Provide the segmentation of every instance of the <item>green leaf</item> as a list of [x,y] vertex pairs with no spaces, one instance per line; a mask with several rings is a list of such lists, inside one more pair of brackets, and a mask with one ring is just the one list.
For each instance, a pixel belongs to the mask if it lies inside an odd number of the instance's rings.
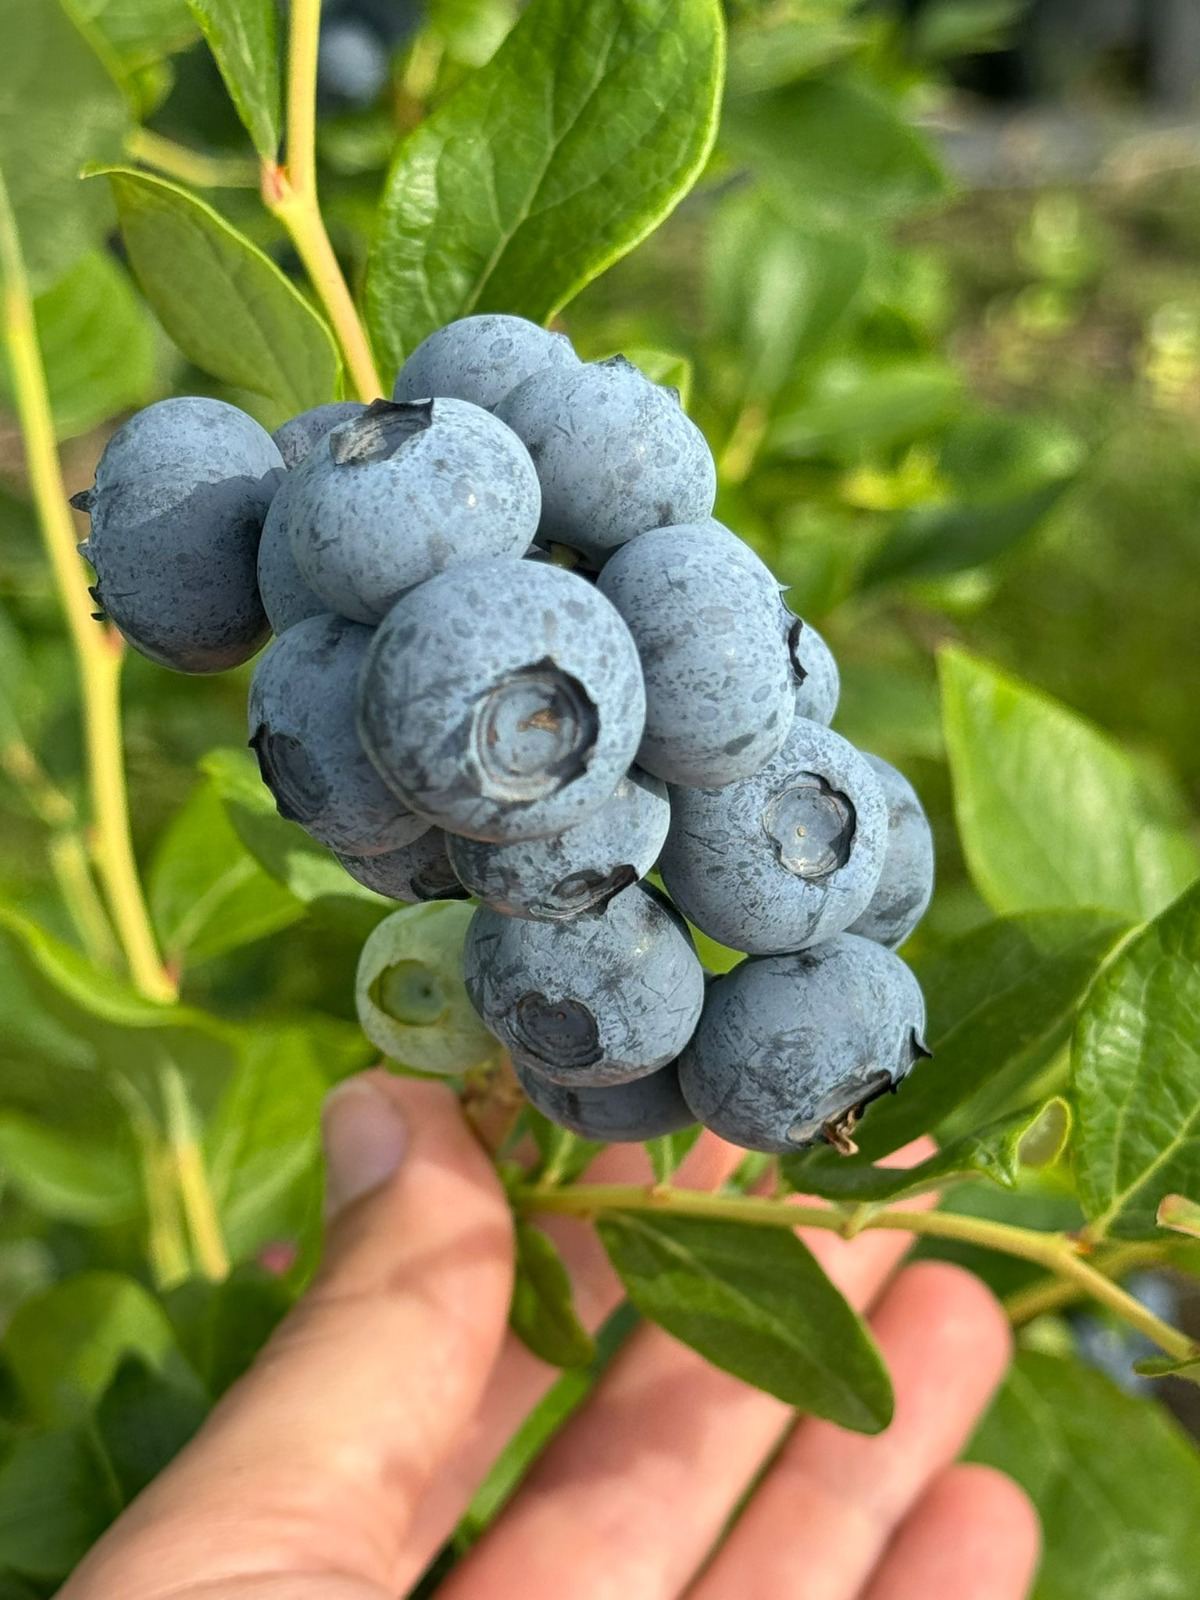
[[837,333],[862,288],[868,257],[867,243],[860,233],[799,226],[794,219],[785,216],[760,188],[733,192],[717,210],[710,236],[707,292],[712,328],[737,351],[743,394],[761,399],[773,396],[800,365]]
[[275,0],[187,0],[191,10],[205,36],[239,116],[261,158],[274,162],[280,143],[281,92],[277,10]]
[[91,1023],[124,1033],[124,1049],[129,1052],[128,1030],[160,1030],[171,1040],[172,1048],[182,1047],[184,1035],[195,1032],[226,1047],[237,1035],[218,1019],[191,1007],[147,999],[122,977],[94,965],[84,954],[60,941],[9,906],[0,902],[0,946],[6,937],[24,972],[34,978],[54,1001],[54,1015],[68,1022],[73,1031],[81,1031],[95,1039]]
[[552,1122],[530,1104],[523,1109],[523,1118],[537,1146],[541,1160],[536,1175],[539,1182],[553,1184],[569,1184],[575,1181],[604,1147],[602,1143],[584,1139]]
[[892,1418],[892,1392],[886,1368],[865,1327],[825,1275],[810,1252],[791,1231],[723,1221],[628,1213],[604,1215],[597,1224],[601,1239],[635,1307],[715,1365],[798,1408],[861,1432],[875,1433],[886,1427]]
[[184,1357],[203,1382],[210,1397],[215,1400],[246,1371],[290,1305],[290,1296],[283,1282],[258,1268],[243,1264],[220,1283],[195,1278],[168,1293],[164,1306]]
[[1156,1219],[1160,1227],[1166,1228],[1195,1237],[1200,1239],[1200,1205],[1184,1196],[1171,1194],[1164,1197],[1158,1207]]
[[554,1244],[542,1231],[519,1219],[515,1222],[516,1268],[510,1316],[511,1327],[534,1354],[551,1365],[565,1368],[585,1366],[595,1357],[595,1343],[576,1314],[570,1277]]
[[[63,278],[35,299],[35,316],[57,435],[60,439],[82,434],[122,410],[148,402],[155,390],[153,326],[125,271],[108,252],[90,251],[79,259]],[[6,366],[0,366],[0,401],[14,408],[11,380]]]
[[428,25],[451,59],[470,67],[478,67],[490,60],[514,24],[519,0],[427,0]]
[[[992,921],[931,951],[914,964],[929,1006],[927,1035],[933,1058],[919,1062],[894,1096],[885,1097],[871,1105],[855,1137],[865,1159],[874,1161],[948,1122],[956,1132],[968,1132],[1009,1108],[1032,1088],[1039,1072],[1068,1039],[1076,1012],[1102,960],[1124,930],[1097,912],[1040,912]],[[792,1158],[798,1188],[805,1185],[807,1164],[824,1153]]]
[[1200,907],[1200,885],[1196,885],[1131,941],[1095,983],[1079,1019],[1072,1050],[1071,1081],[1078,1108],[1077,1173],[1080,1200],[1095,1229],[1120,1237],[1144,1238],[1156,1235],[1158,1205],[1171,1193],[1200,1193]]
[[210,1183],[219,1210],[226,1242],[234,1258],[243,1258],[269,1241],[276,1230],[275,1208],[297,1183],[315,1171],[318,1156],[320,1106],[329,1083],[319,1064],[314,1046],[304,1028],[259,1024],[245,1036],[239,1054],[239,1062],[210,1118],[203,1138]]
[[1039,525],[1077,479],[1084,455],[1078,439],[1044,420],[1001,416],[968,418],[953,428],[944,445],[941,469],[951,495],[946,504],[916,507],[894,518],[887,537],[866,566],[863,583],[937,577],[982,566],[1006,553]]
[[1045,1549],[1032,1600],[1076,1600],[1082,1595],[1128,1600],[1191,1600],[1200,1559],[1200,1462],[1193,1444],[1157,1404],[1123,1394],[1106,1378],[1073,1360],[1023,1351],[970,1447],[970,1456],[1008,1473],[1028,1492],[1042,1517]]
[[271,878],[285,886],[291,895],[305,905],[324,898],[341,898],[364,901],[382,914],[393,905],[351,880],[329,851],[316,844],[299,826],[281,819],[248,751],[222,749],[209,752],[200,762],[201,770],[208,775],[242,844]]
[[190,1440],[205,1419],[209,1408],[207,1398],[194,1376],[168,1378],[134,1356],[122,1362],[98,1404],[95,1417],[96,1435],[127,1504],[157,1475]]
[[1010,43],[1013,32],[1028,8],[1028,0],[938,0],[937,4],[924,9],[914,17],[912,25],[912,47],[917,56],[950,59],[1001,48]]
[[863,25],[848,18],[850,7],[845,0],[819,1],[803,5],[803,15],[768,18],[765,25],[741,27],[730,37],[729,90],[730,98],[784,86],[852,55],[864,41]]
[[821,364],[799,400],[792,401],[790,388],[781,396],[778,415],[773,418],[766,440],[770,450],[781,455],[808,458],[825,455],[856,462],[868,448],[883,449],[916,440],[949,420],[961,396],[961,376],[946,362],[935,357],[906,355],[866,356],[859,353],[838,354]]
[[1134,1363],[1133,1370],[1138,1375],[1154,1379],[1169,1377],[1180,1378],[1200,1386],[1200,1356],[1178,1360],[1167,1357],[1157,1357],[1140,1360]]
[[107,1141],[70,1135],[16,1111],[0,1110],[0,1182],[23,1196],[26,1201],[46,1217],[91,1225],[102,1225],[126,1220],[139,1214],[142,1201],[136,1157],[132,1147],[112,1148]]
[[795,82],[785,88],[728,100],[721,140],[771,186],[780,205],[799,217],[872,226],[940,198],[948,188],[947,179],[928,139],[870,87],[849,78],[822,78]]
[[186,0],[72,0],[73,9],[101,34],[126,71],[135,71],[158,62],[163,57],[187,47],[197,37],[197,27]]
[[438,325],[470,312],[505,311],[544,321],[655,227],[690,187],[704,165],[715,131],[723,64],[723,24],[717,0],[534,0],[497,53],[401,144],[385,184],[377,234],[368,266],[366,294],[371,331],[384,368],[394,370],[417,342]]
[[117,158],[129,120],[129,108],[108,70],[57,0],[4,0],[4,48],[0,55],[0,186],[7,189],[28,271],[36,291],[54,283],[103,233],[112,214],[106,194],[77,181],[85,161]]
[[34,1588],[10,1571],[1,1571],[0,1576],[0,1600],[42,1600],[42,1591]]
[[276,404],[281,418],[337,397],[340,372],[338,350],[323,319],[270,259],[207,204],[170,181],[118,166],[103,170],[110,183],[132,270],[164,328],[187,358],[224,382],[264,396]]
[[1071,1111],[1066,1101],[1056,1096],[1039,1107],[1016,1111],[952,1142],[924,1162],[906,1169],[873,1166],[869,1161],[840,1157],[832,1150],[817,1151],[810,1159],[783,1157],[781,1164],[784,1175],[797,1191],[840,1201],[882,1205],[983,1176],[1003,1189],[1015,1190],[1023,1170],[1051,1165],[1062,1155],[1071,1131]]
[[65,1578],[123,1507],[89,1435],[84,1429],[66,1429],[19,1438],[0,1464],[0,1566],[55,1583]]
[[1095,727],[1044,694],[960,650],[950,648],[940,656],[944,728],[954,784],[955,809],[964,851],[975,885],[994,910],[1003,913],[1045,908],[1092,907],[1137,920],[1154,915],[1200,873],[1200,852],[1186,832],[1161,815],[1132,761]]
[[257,864],[234,830],[216,788],[211,782],[200,785],[172,820],[157,849],[148,877],[148,894],[153,917],[165,958],[179,970],[263,938],[297,921],[304,913],[304,905]]
[[65,1280],[21,1305],[13,1316],[0,1347],[5,1363],[15,1380],[30,1417],[51,1427],[74,1421],[87,1412],[109,1384],[123,1357],[135,1353],[157,1370],[176,1346],[170,1325],[161,1307],[137,1281],[109,1271],[88,1271]]
[[702,1132],[701,1125],[697,1124],[679,1131],[645,1141],[645,1148],[648,1154],[656,1183],[668,1184]]

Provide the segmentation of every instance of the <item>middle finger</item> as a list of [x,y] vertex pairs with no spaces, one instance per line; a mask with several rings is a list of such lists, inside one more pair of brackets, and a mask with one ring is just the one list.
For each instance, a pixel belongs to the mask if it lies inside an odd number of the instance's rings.
[[[716,1368],[657,1328],[639,1328],[610,1366],[586,1409],[546,1449],[497,1527],[485,1537],[439,1592],[439,1600],[462,1600],[482,1594],[520,1593],[524,1600],[560,1600],[568,1574],[571,1600],[669,1600],[678,1594],[706,1556],[738,1500],[789,1426],[792,1409]],[[824,1231],[802,1236],[838,1288],[860,1310],[872,1302],[911,1243],[910,1235],[869,1232],[850,1243]]]

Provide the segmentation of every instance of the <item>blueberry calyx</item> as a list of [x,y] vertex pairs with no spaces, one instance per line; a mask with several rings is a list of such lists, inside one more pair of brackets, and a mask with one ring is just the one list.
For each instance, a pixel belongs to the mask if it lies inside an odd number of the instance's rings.
[[392,458],[412,439],[432,426],[434,401],[430,399],[411,402],[398,402],[376,399],[362,415],[334,429],[328,436],[331,457],[336,465],[368,464]]

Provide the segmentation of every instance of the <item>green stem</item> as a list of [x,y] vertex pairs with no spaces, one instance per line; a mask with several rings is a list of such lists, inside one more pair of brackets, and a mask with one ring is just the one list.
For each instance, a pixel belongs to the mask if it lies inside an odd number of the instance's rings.
[[75,830],[61,830],[51,836],[47,852],[51,868],[61,896],[88,956],[99,967],[112,967],[120,961],[120,951],[105,907],[97,889],[82,837]]
[[289,20],[287,70],[287,142],[285,167],[264,162],[261,178],[263,202],[288,233],[339,342],[349,377],[360,399],[371,402],[383,392],[367,337],[327,232],[319,205],[316,174],[316,82],[320,0],[292,0]]
[[4,326],[13,388],[24,439],[28,474],[42,534],[74,649],[81,691],[93,824],[93,855],[133,980],[146,996],[169,1002],[177,991],[159,958],[133,853],[121,747],[120,686],[123,645],[115,630],[98,627],[92,619],[83,572],[75,550],[76,537],[62,479],[48,391],[38,340],[31,291],[7,191],[0,177],[0,273],[3,277]]
[[121,955],[105,908],[97,890],[73,801],[52,782],[30,747],[17,734],[0,752],[0,767],[23,792],[35,817],[49,830],[48,857],[62,900],[87,953],[98,966],[116,966]]
[[109,1080],[114,1094],[125,1107],[139,1153],[147,1220],[146,1251],[153,1281],[158,1289],[166,1290],[186,1280],[190,1274],[188,1251],[179,1210],[178,1196],[171,1156],[143,1096],[129,1080],[114,1073]]
[[136,127],[125,136],[125,151],[131,158],[183,183],[200,188],[255,188],[259,181],[259,170],[254,161],[231,157],[213,157],[193,150],[144,127]]
[[[1004,1305],[1013,1326],[1020,1327],[1040,1316],[1061,1310],[1086,1297],[1085,1291],[1078,1282],[1051,1275],[1014,1292],[1005,1298]],[[1165,1257],[1163,1247],[1156,1243],[1122,1245],[1099,1253],[1091,1264],[1095,1271],[1110,1279],[1118,1279],[1136,1268],[1161,1263]]]
[[[971,1244],[1031,1261],[1077,1287],[1080,1292],[1110,1308],[1174,1359],[1191,1359],[1200,1352],[1187,1336],[1162,1320],[1082,1258],[1080,1244],[1064,1234],[1038,1232],[1003,1223],[941,1211],[919,1212],[880,1208],[864,1221],[855,1216],[856,1228],[891,1230]],[[680,1216],[712,1218],[751,1225],[787,1228],[812,1227],[845,1234],[847,1221],[845,1213],[819,1206],[793,1204],[784,1200],[671,1189],[663,1190],[629,1186],[579,1186],[553,1190],[538,1185],[516,1189],[512,1201],[519,1212],[551,1212],[588,1215],[610,1211],[660,1212]]]
[[228,1276],[230,1263],[213,1194],[198,1137],[188,1091],[178,1067],[168,1060],[161,1069],[167,1131],[177,1186],[198,1266],[206,1277],[218,1282]]

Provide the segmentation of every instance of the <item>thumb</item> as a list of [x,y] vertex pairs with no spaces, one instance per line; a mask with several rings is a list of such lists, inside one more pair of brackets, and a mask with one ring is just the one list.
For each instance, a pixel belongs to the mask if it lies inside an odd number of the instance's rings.
[[195,1440],[108,1535],[87,1564],[124,1538],[126,1558],[136,1554],[136,1571],[109,1566],[94,1590],[135,1600],[220,1578],[285,1571],[334,1571],[386,1585],[407,1523],[428,1484],[473,1416],[505,1331],[513,1270],[509,1211],[490,1163],[466,1127],[450,1090],[373,1071],[342,1083],[328,1098],[324,1119],[329,1221],[325,1263],[312,1286],[281,1324],[251,1370],[225,1397]]

